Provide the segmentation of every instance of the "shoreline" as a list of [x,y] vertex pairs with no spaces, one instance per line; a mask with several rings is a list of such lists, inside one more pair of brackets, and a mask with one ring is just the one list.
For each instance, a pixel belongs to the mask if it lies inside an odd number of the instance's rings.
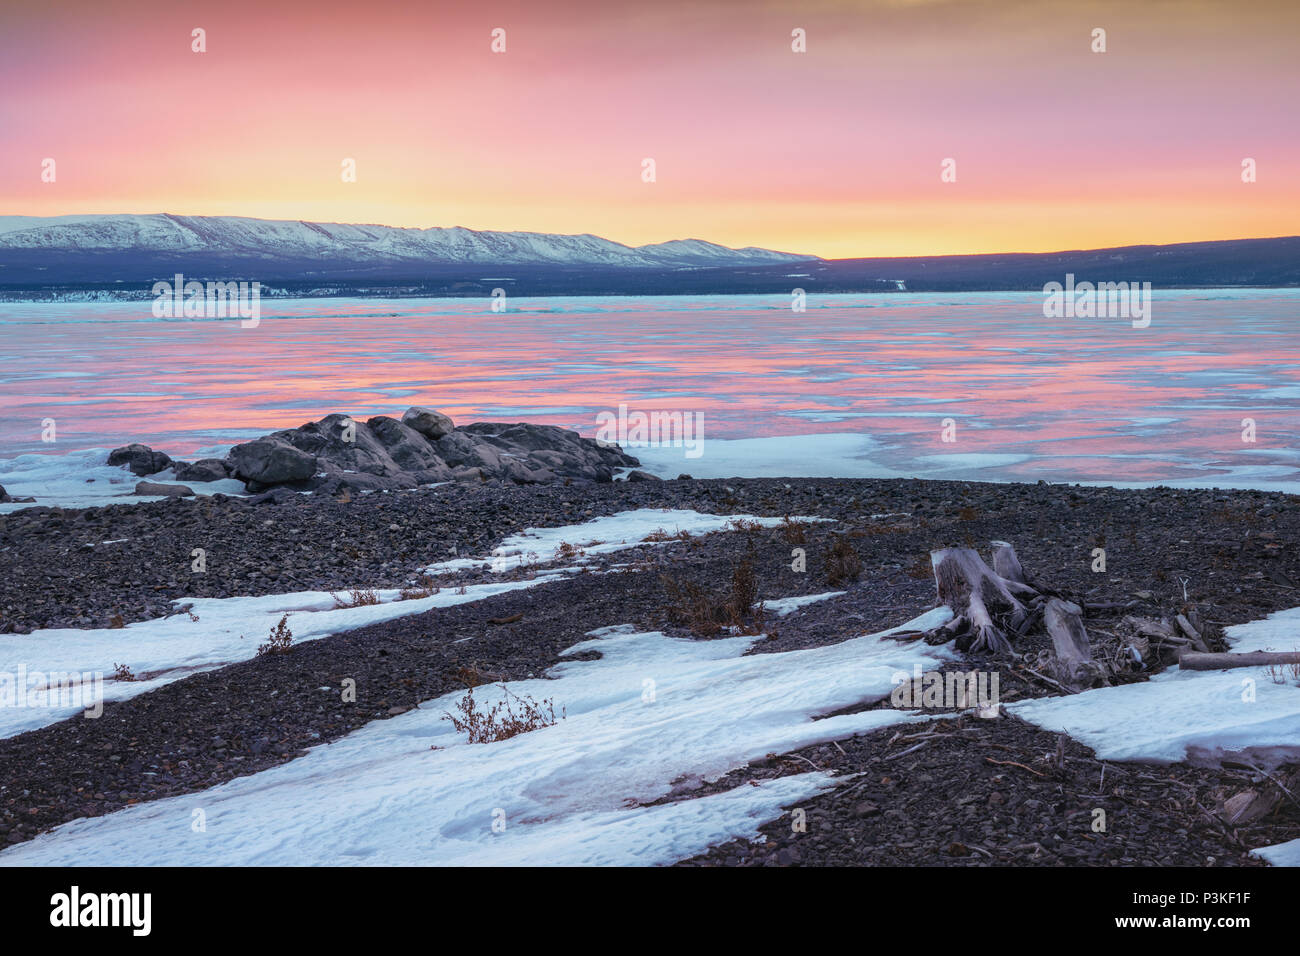
[[[289,492],[256,496],[215,495],[65,509],[32,504],[0,517],[0,614],[0,633],[6,627],[105,626],[110,613],[128,622],[166,613],[170,600],[359,587],[403,588],[437,557],[487,554],[502,539],[525,528],[567,524],[642,507],[683,508],[720,515],[737,511],[776,517],[802,513],[843,520],[869,513],[919,513],[928,522],[925,536],[908,541],[920,554],[983,532],[994,538],[1023,534],[1055,541],[1054,516],[1070,514],[1077,535],[1070,558],[1086,565],[1091,540],[1128,525],[1132,546],[1154,534],[1135,513],[1161,508],[1161,534],[1180,533],[1178,541],[1207,538],[1221,548],[1233,540],[1235,550],[1300,539],[1300,497],[1278,491],[1162,488],[1129,489],[1073,485],[898,479],[728,478],[542,485],[456,482],[342,498]],[[1277,545],[1266,550],[1269,561],[1259,567],[1283,575],[1283,587],[1300,588],[1300,562]],[[202,574],[190,573],[191,550],[198,546],[224,555]],[[73,613],[54,610],[69,598],[59,579],[81,582]],[[283,524],[294,537],[267,540],[259,529]],[[347,540],[346,557],[316,555],[311,541],[335,552]],[[1154,558],[1143,558],[1152,574],[1162,569]],[[1011,522],[1001,527],[988,523],[987,514]],[[1027,514],[1007,509],[1023,504],[1032,508]]]

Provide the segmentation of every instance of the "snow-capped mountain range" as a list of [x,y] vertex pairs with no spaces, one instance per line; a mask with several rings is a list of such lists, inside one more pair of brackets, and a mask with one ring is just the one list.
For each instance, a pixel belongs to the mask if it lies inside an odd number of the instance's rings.
[[214,256],[266,263],[314,260],[367,264],[449,264],[618,266],[634,268],[701,268],[808,261],[818,257],[753,248],[734,249],[694,238],[632,247],[593,235],[479,231],[458,227],[407,228],[220,216],[200,216],[115,214],[48,217],[0,216],[0,260],[6,252],[31,254],[37,252],[95,254],[133,253],[145,256]]

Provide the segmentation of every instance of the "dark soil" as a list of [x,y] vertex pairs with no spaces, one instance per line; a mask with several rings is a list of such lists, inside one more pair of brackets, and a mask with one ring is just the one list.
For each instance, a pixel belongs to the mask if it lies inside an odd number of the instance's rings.
[[987,719],[967,715],[926,724],[895,727],[780,756],[736,772],[695,795],[767,778],[808,772],[815,767],[847,778],[843,784],[802,804],[804,830],[796,831],[794,809],[761,828],[765,842],[731,841],[681,865],[817,865],[986,866],[990,865],[1261,866],[1249,849],[1300,837],[1300,810],[1286,803],[1272,816],[1251,827],[1228,828],[1212,816],[1217,802],[1250,786],[1252,775],[1246,772],[1099,762],[1089,748],[1065,738],[1063,764],[1057,763],[1059,737],[1013,717]]

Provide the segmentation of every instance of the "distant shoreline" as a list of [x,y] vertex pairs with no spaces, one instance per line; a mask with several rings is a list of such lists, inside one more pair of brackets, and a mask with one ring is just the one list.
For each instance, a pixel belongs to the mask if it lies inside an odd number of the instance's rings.
[[[492,298],[490,290],[433,291],[402,284],[386,287],[363,286],[351,287],[339,286],[298,289],[273,283],[262,283],[260,292],[263,298],[278,300],[316,299],[370,299],[374,300],[437,299],[459,300]],[[97,285],[90,287],[60,287],[38,290],[11,290],[0,287],[0,303],[25,304],[81,304],[135,302],[150,302],[155,298],[148,288],[123,289]],[[508,287],[514,298],[627,298],[717,296],[789,295],[790,288],[708,291],[659,289],[633,292],[599,291],[522,290]],[[805,290],[808,295],[879,295],[997,293],[1042,293],[1042,286],[989,287],[897,288],[880,286],[872,288],[812,288]],[[1191,283],[1154,287],[1157,291],[1276,290],[1300,289],[1300,282],[1264,284],[1195,284]],[[498,283],[516,281],[512,279],[496,279]],[[238,320],[238,315],[221,320]],[[190,321],[203,321],[204,316]]]
[[792,294],[921,292],[943,293],[1037,291],[1072,274],[1080,282],[1149,282],[1153,288],[1300,288],[1300,236],[1136,246],[1058,252],[843,259],[802,258],[782,261],[617,265],[588,261],[542,262],[367,260],[326,255],[310,258],[299,252],[258,255],[234,246],[180,253],[159,249],[0,248],[0,301],[47,301],[75,296],[109,300],[150,298],[153,284],[183,274],[187,280],[260,282],[267,297],[487,298],[500,288],[508,297]]

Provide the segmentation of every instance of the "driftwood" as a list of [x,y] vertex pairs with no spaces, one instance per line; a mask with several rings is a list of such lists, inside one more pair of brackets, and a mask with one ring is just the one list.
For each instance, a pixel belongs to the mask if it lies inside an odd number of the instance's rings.
[[1089,639],[1083,624],[1081,608],[1048,589],[1029,582],[1012,545],[1006,542],[994,541],[991,567],[972,548],[950,548],[933,551],[931,557],[939,601],[953,609],[954,619],[926,635],[931,644],[953,640],[960,651],[993,656],[1014,656],[1014,643],[1041,626],[1052,641],[1056,657],[1053,683],[1069,691],[1092,684],[1102,671],[1093,658]]
[[1047,601],[1044,612],[1044,624],[1053,642],[1060,672],[1066,684],[1073,686],[1083,686],[1091,682],[1096,673],[1088,636],[1082,622],[1080,606],[1056,597]]
[[1179,659],[1179,668],[1185,670],[1212,670],[1259,666],[1300,665],[1300,652],[1266,652],[1262,651],[1239,653],[1200,653],[1184,651]]

